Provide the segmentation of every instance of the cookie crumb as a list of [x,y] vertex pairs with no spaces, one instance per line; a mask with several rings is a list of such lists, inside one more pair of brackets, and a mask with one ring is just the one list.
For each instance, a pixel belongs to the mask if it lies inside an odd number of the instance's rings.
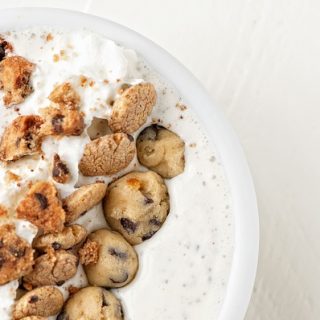
[[80,263],[84,265],[95,264],[98,262],[99,256],[99,247],[100,247],[98,243],[89,239],[88,239],[83,246],[79,251]]

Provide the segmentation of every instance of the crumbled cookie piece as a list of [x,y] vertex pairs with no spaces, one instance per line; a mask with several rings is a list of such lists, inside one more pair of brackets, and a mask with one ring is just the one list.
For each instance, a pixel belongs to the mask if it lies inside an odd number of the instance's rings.
[[33,242],[33,248],[38,249],[36,250],[44,251],[48,248],[53,248],[54,250],[65,249],[69,249],[75,246],[85,239],[87,232],[83,226],[75,224],[75,225],[68,226],[63,229],[62,232],[46,234],[38,236]]
[[95,264],[98,262],[99,256],[99,247],[100,247],[98,243],[89,239],[87,239],[83,246],[79,251],[80,263],[83,265]]
[[0,286],[12,280],[18,279],[28,273],[32,270],[33,260],[33,251],[29,243],[23,239],[18,236],[15,232],[15,226],[10,224],[0,225]]
[[41,152],[41,146],[42,138],[40,134],[40,128],[43,122],[40,116],[33,115],[29,115],[25,116],[20,116],[13,120],[13,121],[5,130],[1,139],[0,144],[0,160],[6,162],[18,160],[24,156],[36,154]]
[[63,207],[66,213],[66,222],[69,223],[73,222],[78,219],[81,215],[85,213],[96,205],[102,200],[105,195],[107,187],[105,183],[98,182],[96,183],[85,185],[79,188],[63,200]]
[[65,162],[61,160],[60,156],[57,154],[55,154],[53,158],[52,175],[53,179],[57,182],[63,184],[67,182],[70,178],[70,172]]
[[156,91],[154,87],[151,83],[141,83],[125,89],[121,95],[114,103],[112,109],[112,113],[108,123],[110,127],[113,132],[119,132],[132,133],[136,131],[142,125],[146,122],[147,118],[150,114],[154,105],[155,105],[157,97]]
[[57,108],[52,106],[40,110],[41,113],[44,119],[44,123],[41,127],[41,134],[45,136],[52,135],[78,136],[81,135],[85,127],[83,115],[82,113],[75,109],[68,109],[64,107]]
[[8,52],[12,52],[13,48],[12,45],[3,38],[0,35],[0,63],[3,60]]
[[170,209],[168,191],[164,181],[157,173],[150,171],[145,172],[132,172],[122,177],[111,184],[108,188],[104,206],[104,211],[107,222],[112,229],[121,233],[131,245],[135,245],[149,239],[159,230],[166,219]]
[[80,105],[80,97],[70,83],[66,82],[55,87],[55,88],[51,93],[49,96],[49,100],[60,105],[65,107],[68,109],[77,109]]
[[14,307],[13,314],[13,320],[18,320],[25,317],[30,316],[47,317],[52,316],[58,313],[62,309],[64,301],[63,296],[59,289],[49,286],[37,288],[27,293],[19,299],[16,303]]
[[125,286],[133,280],[138,269],[138,257],[134,248],[117,232],[106,229],[101,229],[91,233],[88,237],[89,240],[96,243],[99,249],[97,261],[90,263],[84,264],[84,269],[89,282],[91,285],[111,288],[117,288]]
[[140,163],[151,170],[156,172],[164,178],[171,178],[180,174],[184,171],[185,161],[184,153],[185,147],[184,141],[175,133],[159,125],[151,125],[143,130],[139,135],[137,139],[137,155]]
[[3,218],[8,216],[8,211],[6,207],[0,204],[0,218]]
[[51,248],[46,254],[42,255],[35,259],[35,263],[32,271],[23,278],[24,283],[28,289],[31,285],[33,287],[37,287],[49,285],[62,285],[66,281],[74,276],[77,272],[78,258],[73,254],[64,250],[59,250],[55,251]]
[[78,292],[80,289],[81,288],[72,285],[71,284],[68,288],[69,295],[71,296]]
[[114,294],[107,290],[102,288],[96,287],[87,287],[81,289],[70,298],[66,303],[64,309],[56,319],[63,320],[96,320],[100,319],[107,320],[123,320],[124,318],[121,304]]
[[79,168],[82,174],[86,176],[93,176],[110,175],[118,172],[128,166],[134,157],[136,150],[133,137],[124,133],[116,133],[114,134],[107,135],[92,141],[85,146],[84,152],[79,164]]
[[5,106],[9,106],[18,104],[24,101],[27,96],[32,92],[32,87],[30,81],[31,75],[35,65],[24,58],[19,56],[12,56],[4,59],[0,62],[0,89],[4,89],[4,94],[3,101]]
[[63,230],[65,219],[65,213],[62,207],[60,199],[59,199],[57,190],[53,183],[48,182],[44,181],[41,181],[34,184],[30,189],[26,196],[19,204],[17,208],[17,214],[18,218],[28,220],[42,230],[44,233],[59,232]]

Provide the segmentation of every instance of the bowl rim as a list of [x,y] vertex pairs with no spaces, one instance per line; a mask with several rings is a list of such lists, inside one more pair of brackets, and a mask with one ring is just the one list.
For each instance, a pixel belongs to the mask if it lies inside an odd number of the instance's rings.
[[176,88],[186,102],[197,114],[219,154],[229,184],[233,206],[233,211],[235,227],[234,252],[230,275],[228,281],[227,290],[218,320],[242,320],[245,315],[251,296],[255,279],[258,261],[259,243],[259,220],[256,196],[251,174],[243,151],[239,141],[232,128],[222,113],[206,92],[198,80],[179,62],[163,49],[145,37],[126,27],[106,19],[80,12],[62,9],[42,7],[19,7],[19,8],[0,9],[0,29],[21,28],[38,25],[57,26],[69,28],[85,28],[104,35],[129,48],[133,49],[142,54],[146,61],[152,66],[167,80]]

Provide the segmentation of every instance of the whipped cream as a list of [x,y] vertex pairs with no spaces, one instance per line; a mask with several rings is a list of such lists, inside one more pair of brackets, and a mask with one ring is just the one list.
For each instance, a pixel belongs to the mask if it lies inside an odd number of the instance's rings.
[[[151,320],[170,319],[178,320],[187,319],[218,319],[225,294],[232,260],[234,235],[231,199],[223,169],[216,151],[209,142],[205,132],[190,108],[184,106],[182,98],[152,69],[133,50],[124,48],[100,35],[84,30],[77,31],[38,27],[20,31],[11,30],[3,34],[14,47],[14,54],[20,55],[35,63],[36,68],[32,76],[33,93],[21,104],[15,108],[5,108],[2,104],[2,93],[0,93],[0,136],[8,124],[18,115],[40,114],[40,109],[49,106],[48,96],[56,84],[69,81],[81,97],[81,110],[85,115],[85,122],[87,129],[94,118],[107,119],[110,114],[112,101],[116,98],[119,87],[124,83],[134,84],[143,81],[150,81],[155,85],[158,95],[158,101],[146,126],[155,119],[181,136],[186,144],[186,168],[182,175],[167,181],[171,200],[171,209],[166,223],[153,238],[136,247],[140,260],[140,268],[136,278],[129,286],[114,291],[123,303],[126,320],[145,319]],[[83,177],[78,170],[78,164],[85,144],[90,141],[87,130],[79,137],[46,138],[42,145],[43,159],[25,158],[8,165],[0,164],[0,204],[9,208],[10,213],[14,214],[15,208],[27,189],[28,182],[38,180],[46,180],[51,176],[50,165],[54,153],[58,153],[70,170],[72,178],[67,184],[56,184],[62,197],[71,193],[76,187],[96,180],[96,177]],[[10,312],[18,285],[17,281],[13,281],[4,286],[0,286],[0,319],[10,319]],[[101,203],[77,221],[91,231],[106,226]],[[67,299],[69,286],[87,286],[87,281],[81,265],[75,277],[66,282],[60,289]],[[130,166],[115,176],[141,168],[135,158]],[[8,169],[22,178],[19,182],[8,181],[7,174]],[[31,241],[35,234],[30,224],[26,227],[32,236],[27,238]],[[107,183],[114,177],[100,177]]]

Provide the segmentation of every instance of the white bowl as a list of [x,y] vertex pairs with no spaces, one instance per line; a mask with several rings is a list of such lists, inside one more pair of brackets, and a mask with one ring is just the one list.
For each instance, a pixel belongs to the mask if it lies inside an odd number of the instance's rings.
[[238,320],[243,319],[250,299],[255,277],[258,257],[259,239],[259,230],[258,213],[254,188],[248,166],[240,144],[232,129],[224,117],[197,80],[177,61],[165,51],[149,40],[129,29],[110,21],[81,13],[56,9],[34,8],[15,8],[13,9],[0,10],[0,29],[20,28],[38,25],[45,25],[78,28],[86,27],[142,54],[147,62],[165,78],[169,80],[174,85],[185,101],[195,111],[205,127],[218,151],[229,182],[233,204],[233,212],[235,224],[235,248],[230,276],[226,295],[219,320]]

